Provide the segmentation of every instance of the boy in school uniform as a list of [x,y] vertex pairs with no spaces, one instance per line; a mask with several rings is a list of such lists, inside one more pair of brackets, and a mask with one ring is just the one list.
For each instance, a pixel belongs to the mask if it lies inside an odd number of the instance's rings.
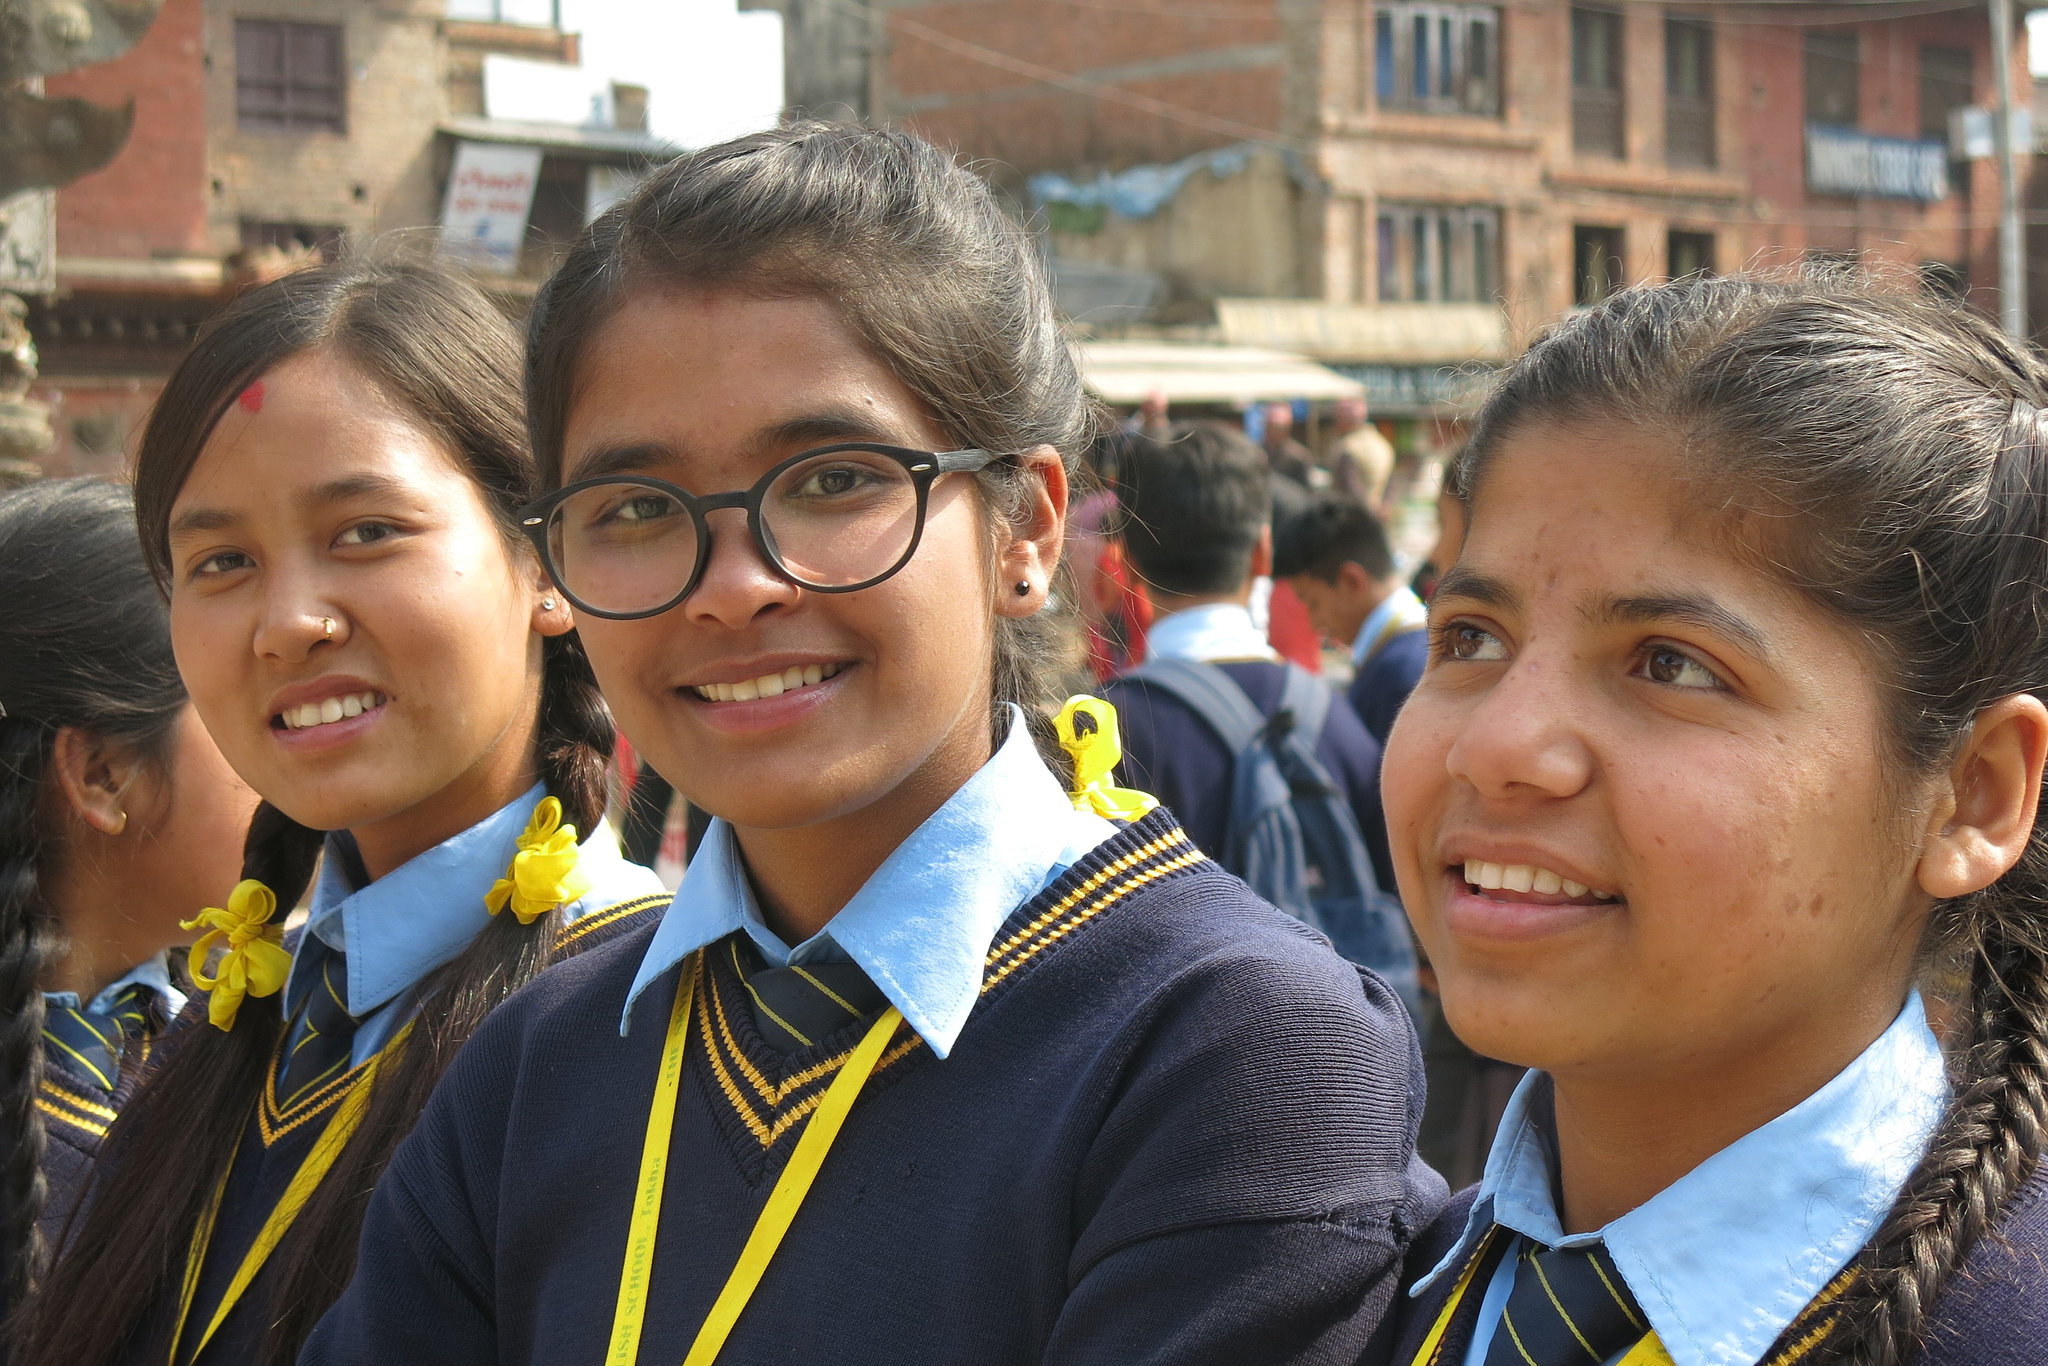
[[[1273,559],[1271,501],[1265,457],[1245,437],[1218,424],[1183,423],[1166,442],[1134,441],[1119,471],[1119,494],[1125,513],[1122,540],[1126,557],[1142,578],[1157,615],[1147,640],[1149,658],[1214,664],[1268,720],[1278,711],[1288,669],[1255,626],[1248,607],[1255,580],[1271,571]],[[1187,702],[1130,674],[1111,682],[1104,693],[1118,707],[1124,748],[1123,776],[1132,786],[1155,794],[1178,815],[1192,842],[1213,856],[1221,856],[1230,822],[1234,753]],[[1380,746],[1345,699],[1334,695],[1314,752],[1349,801],[1382,889],[1394,887],[1378,786]]]
[[1342,498],[1323,497],[1300,515],[1275,528],[1274,572],[1303,602],[1314,625],[1330,640],[1350,650],[1355,672],[1347,697],[1369,731],[1383,746],[1401,706],[1419,679],[1428,659],[1425,605],[1397,571],[1385,527],[1368,507]]

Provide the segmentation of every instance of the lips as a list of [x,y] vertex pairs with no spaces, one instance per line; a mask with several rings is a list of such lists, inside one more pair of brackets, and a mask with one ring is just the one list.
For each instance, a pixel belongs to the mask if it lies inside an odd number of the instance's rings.
[[825,664],[795,665],[740,681],[690,685],[692,691],[702,700],[713,703],[750,702],[812,687],[837,675],[845,665],[834,662]]
[[318,701],[308,701],[284,709],[273,718],[273,724],[292,731],[306,730],[356,717],[383,705],[387,699],[374,689],[324,698]]

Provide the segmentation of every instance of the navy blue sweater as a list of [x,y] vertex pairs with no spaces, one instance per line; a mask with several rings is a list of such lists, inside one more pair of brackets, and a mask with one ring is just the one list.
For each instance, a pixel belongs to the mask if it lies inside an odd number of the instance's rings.
[[1384,747],[1399,711],[1425,669],[1428,655],[1428,631],[1419,629],[1394,636],[1383,643],[1357,670],[1346,695],[1368,732]]
[[[1443,1200],[1441,1181],[1411,1157],[1421,1093],[1419,1058],[1405,1012],[1383,985],[1199,855],[1162,810],[1113,837],[1009,918],[990,952],[981,999],[945,1061],[903,1030],[858,1099],[808,1198],[721,1356],[723,1362],[944,1363],[1353,1362],[1383,1358],[1403,1249]],[[464,1049],[373,1196],[354,1282],[309,1342],[303,1364],[598,1362],[610,1335],[633,1192],[668,1012],[682,970],[698,974],[640,1361],[679,1361],[729,1272],[813,1105],[866,1025],[858,1021],[811,1049],[782,1055],[761,1041],[727,954],[708,952],[656,980],[621,1040],[618,1017],[649,936],[644,932],[545,975],[502,1007]]]
[[[1227,838],[1235,757],[1216,733],[1181,699],[1128,677],[1112,680],[1101,693],[1117,707],[1123,754],[1118,771],[1125,786],[1151,793],[1179,816],[1192,842],[1215,857]],[[1315,754],[1351,804],[1381,889],[1397,896],[1379,787],[1380,747],[1342,695],[1334,696]],[[1218,664],[1267,718],[1278,709],[1285,677],[1284,665],[1250,661]]]
[[[345,1097],[364,1082],[367,1064],[359,1065],[281,1108],[276,1101],[274,1063],[257,1106],[246,1122],[179,1348],[176,1366],[223,1366],[255,1360],[263,1344],[278,1255],[271,1257],[203,1352],[194,1355],[196,1344],[258,1233]],[[657,921],[666,898],[637,898],[585,916],[560,930],[555,952],[574,955]],[[120,1361],[138,1366],[164,1366],[176,1322],[183,1265],[167,1276],[122,1350]],[[206,1003],[202,996],[187,1007],[188,1031],[202,1026]],[[296,1224],[287,1239],[304,1231]]]
[[[1920,1351],[1911,1356],[1912,1366],[2039,1366],[2048,1359],[2048,1169],[2038,1170],[2004,1210],[1990,1232],[1968,1255],[1963,1268],[1938,1300]],[[1461,1366],[1473,1335],[1474,1312],[1458,1313],[1429,1361],[1416,1361],[1422,1342],[1435,1323],[1458,1278],[1447,1273],[1418,1298],[1401,1297],[1395,1366]],[[1475,1185],[1452,1198],[1432,1226],[1414,1241],[1408,1254],[1404,1284],[1412,1284],[1446,1256],[1461,1235],[1478,1189]],[[1791,1366],[1806,1356],[1800,1344],[1829,1317],[1825,1308],[1809,1307],[1778,1339],[1759,1366]],[[1474,1291],[1466,1302],[1476,1310],[1480,1296]]]

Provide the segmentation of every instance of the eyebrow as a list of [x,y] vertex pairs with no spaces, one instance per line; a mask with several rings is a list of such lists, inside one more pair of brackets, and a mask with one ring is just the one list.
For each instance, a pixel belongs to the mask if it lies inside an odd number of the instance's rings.
[[1612,599],[1588,615],[1602,621],[1653,624],[1657,622],[1678,622],[1730,639],[1757,659],[1768,660],[1773,654],[1762,631],[1736,613],[1707,598],[1684,594],[1653,594]]
[[1467,568],[1454,565],[1440,580],[1435,595],[1468,599],[1481,605],[1501,610],[1512,610],[1520,606],[1520,597],[1504,580]]
[[[907,438],[859,410],[848,408],[828,408],[792,417],[757,430],[746,442],[749,449],[766,452],[822,446],[852,440],[904,446]],[[621,474],[644,473],[683,458],[683,453],[673,446],[657,442],[639,442],[599,448],[575,467],[572,482]]]
[[[413,493],[411,486],[385,475],[367,472],[331,480],[302,491],[293,499],[302,510],[312,511],[357,498],[373,496],[391,496]],[[185,511],[173,519],[166,534],[168,540],[189,534],[230,529],[246,521],[245,514],[228,508],[202,506]]]

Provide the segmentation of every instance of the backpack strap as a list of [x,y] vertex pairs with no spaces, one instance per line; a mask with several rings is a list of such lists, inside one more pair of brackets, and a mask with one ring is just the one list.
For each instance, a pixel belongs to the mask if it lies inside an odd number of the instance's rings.
[[1122,676],[1159,689],[1185,703],[1216,733],[1234,758],[1252,746],[1263,734],[1269,721],[1228,675],[1212,664],[1180,659],[1150,659]]
[[1330,711],[1332,692],[1326,683],[1294,664],[1287,662],[1280,703],[1281,709],[1291,712],[1294,718],[1294,731],[1312,755],[1316,750]]

